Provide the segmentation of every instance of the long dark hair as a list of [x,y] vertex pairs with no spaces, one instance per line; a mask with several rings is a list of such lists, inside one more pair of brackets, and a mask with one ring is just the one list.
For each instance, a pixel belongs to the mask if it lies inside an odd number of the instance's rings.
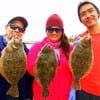
[[66,33],[63,33],[61,38],[61,42],[60,46],[62,49],[62,50],[64,53],[67,59],[69,58],[69,54],[70,44],[68,40],[68,37],[64,34]]

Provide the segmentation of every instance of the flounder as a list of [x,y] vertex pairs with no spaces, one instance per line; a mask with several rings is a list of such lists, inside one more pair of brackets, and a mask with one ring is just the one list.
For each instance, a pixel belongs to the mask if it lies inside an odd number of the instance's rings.
[[21,78],[22,78],[26,71],[26,59],[27,61],[26,56],[26,54],[24,50],[22,40],[17,38],[14,36],[9,42],[5,48],[3,49],[2,54],[0,60],[0,73],[7,81],[8,82],[12,85],[11,86],[7,92],[7,95],[15,96],[19,96],[18,83]]
[[55,55],[54,51],[49,45],[45,45],[42,49],[37,60],[36,67],[36,78],[38,82],[42,85],[43,89],[42,95],[43,97],[47,97],[49,94],[49,92],[48,87],[51,82],[53,79],[55,75],[57,66],[57,59]]
[[91,71],[92,67],[93,57],[93,53],[91,43],[91,37],[89,36],[85,36],[85,38],[84,36],[73,50],[69,58],[70,67],[74,76],[75,79],[73,83],[73,87],[78,90],[82,89],[81,88],[80,83],[80,79],[84,77]]

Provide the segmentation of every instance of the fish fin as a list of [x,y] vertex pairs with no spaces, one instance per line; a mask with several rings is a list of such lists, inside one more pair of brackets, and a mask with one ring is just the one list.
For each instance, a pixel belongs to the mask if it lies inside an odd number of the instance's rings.
[[74,89],[75,87],[76,90],[80,90],[81,89],[80,84],[80,82],[78,81],[74,81],[72,85]]
[[43,93],[42,91],[42,96],[45,97],[49,96],[49,92],[47,88],[44,88]]
[[0,58],[0,72],[1,76],[3,76],[7,82],[11,84],[11,83],[6,74],[2,65],[2,62]]
[[19,95],[19,91],[17,85],[11,85],[11,86],[7,92],[6,94],[14,97],[18,97]]

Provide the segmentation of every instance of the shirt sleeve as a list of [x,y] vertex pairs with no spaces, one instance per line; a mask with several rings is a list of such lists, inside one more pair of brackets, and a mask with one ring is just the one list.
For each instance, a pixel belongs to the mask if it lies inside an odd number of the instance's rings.
[[40,49],[40,47],[37,43],[35,44],[30,48],[27,59],[27,69],[30,75],[31,74],[33,77],[34,75],[34,69],[35,71],[34,67],[35,69],[36,60],[37,60]]

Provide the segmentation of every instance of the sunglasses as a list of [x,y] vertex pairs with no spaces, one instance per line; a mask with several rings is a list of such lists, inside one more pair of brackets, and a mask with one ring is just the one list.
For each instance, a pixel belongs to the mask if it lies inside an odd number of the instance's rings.
[[18,26],[12,23],[10,23],[7,25],[11,27],[10,28],[14,30],[18,29],[20,33],[21,31],[22,33],[26,30],[25,29]]
[[56,33],[60,33],[64,31],[63,30],[62,28],[47,28],[46,31],[50,33],[53,33],[55,30]]

